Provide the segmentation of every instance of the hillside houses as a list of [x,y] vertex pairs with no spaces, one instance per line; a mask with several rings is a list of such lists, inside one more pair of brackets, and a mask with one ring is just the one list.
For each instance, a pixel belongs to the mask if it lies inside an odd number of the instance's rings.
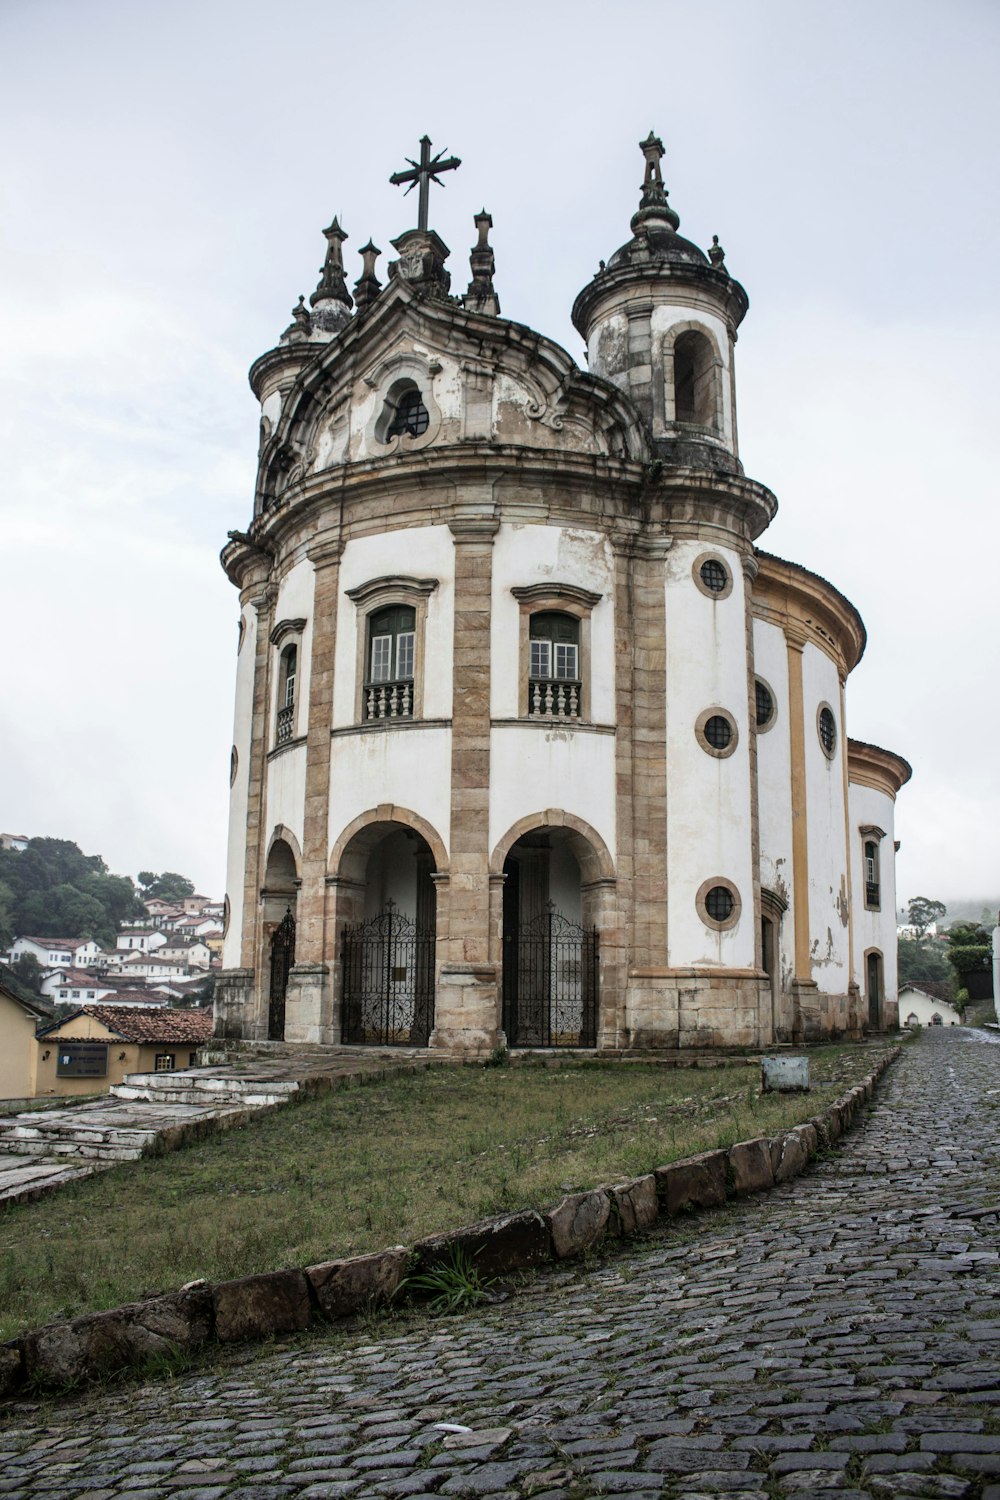
[[222,904],[200,894],[172,902],[156,898],[145,901],[146,917],[122,925],[113,948],[104,948],[92,936],[68,937],[39,934],[19,934],[7,954],[0,954],[0,963],[12,965],[26,955],[34,958],[42,971],[40,988],[46,1004],[59,1006],[107,1003],[159,1007],[188,1002],[218,966],[222,940]]

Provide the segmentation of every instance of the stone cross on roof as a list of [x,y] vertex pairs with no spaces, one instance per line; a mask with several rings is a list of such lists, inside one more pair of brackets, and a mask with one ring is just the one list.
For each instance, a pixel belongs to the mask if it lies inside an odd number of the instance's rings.
[[394,173],[389,180],[392,185],[408,184],[407,193],[419,183],[418,218],[418,229],[424,231],[428,230],[428,210],[429,184],[431,180],[440,185],[438,173],[458,168],[461,164],[460,159],[452,156],[444,160],[441,152],[431,159],[431,140],[425,135],[420,142],[420,159],[419,163],[410,158],[406,158],[410,163],[411,170]]

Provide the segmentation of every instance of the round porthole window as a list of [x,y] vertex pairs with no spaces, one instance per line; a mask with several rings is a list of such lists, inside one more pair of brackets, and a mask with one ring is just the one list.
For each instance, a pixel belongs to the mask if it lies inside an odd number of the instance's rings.
[[738,731],[735,719],[725,710],[715,706],[704,711],[697,720],[695,728],[698,740],[704,750],[717,758],[725,758],[733,754],[738,742]]
[[832,759],[835,753],[837,744],[837,730],[836,721],[829,705],[824,704],[819,707],[817,723],[819,737],[824,752],[828,758]]
[[723,559],[716,554],[706,553],[700,555],[695,559],[692,569],[692,574],[695,584],[704,595],[716,601],[724,599],[731,594],[733,586],[732,574]]
[[755,682],[755,721],[758,732],[763,732],[772,727],[776,716],[774,695],[768,685],[758,677]]
[[741,903],[738,889],[730,882],[719,876],[703,883],[697,894],[696,903],[699,914],[706,925],[716,930],[724,930],[732,928],[738,920],[741,912]]
[[238,752],[234,744],[231,750],[230,769],[230,787],[234,784],[236,779],[238,768]]

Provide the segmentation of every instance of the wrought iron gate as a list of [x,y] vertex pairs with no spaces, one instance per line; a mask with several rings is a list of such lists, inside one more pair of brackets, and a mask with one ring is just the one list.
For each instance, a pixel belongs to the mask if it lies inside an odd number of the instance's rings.
[[504,934],[503,977],[504,1029],[511,1046],[595,1047],[598,1009],[598,932],[569,921],[550,902],[538,916]]
[[434,1024],[435,934],[433,928],[420,928],[390,901],[382,912],[371,919],[344,930],[342,946],[343,1005],[343,1042],[350,1045],[383,1045],[426,1046]]
[[285,1004],[289,972],[295,957],[295,939],[296,923],[289,907],[284,917],[271,936],[268,1035],[269,1040],[280,1040],[284,1039],[285,1015]]

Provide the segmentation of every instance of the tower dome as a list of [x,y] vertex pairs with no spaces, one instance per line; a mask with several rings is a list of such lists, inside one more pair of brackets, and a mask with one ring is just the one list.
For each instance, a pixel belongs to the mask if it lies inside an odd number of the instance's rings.
[[727,272],[717,235],[708,253],[678,233],[680,217],[670,205],[661,170],[664,145],[652,132],[640,145],[646,163],[639,208],[631,219],[632,238],[615,252],[577,297],[572,310],[573,324],[587,343],[590,372],[610,380],[629,394],[645,419],[658,459],[672,463],[739,471],[732,350],[749,301],[744,290]]

